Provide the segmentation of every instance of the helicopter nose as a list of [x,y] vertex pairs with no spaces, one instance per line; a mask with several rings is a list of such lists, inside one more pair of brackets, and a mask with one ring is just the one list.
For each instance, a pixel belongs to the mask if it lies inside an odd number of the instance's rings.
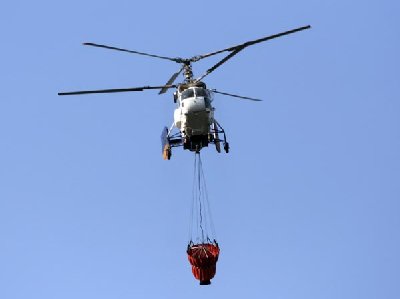
[[185,102],[185,108],[186,108],[188,113],[193,113],[197,112],[204,111],[206,107],[205,108],[205,103],[204,99],[200,98],[195,98],[191,99],[187,99]]

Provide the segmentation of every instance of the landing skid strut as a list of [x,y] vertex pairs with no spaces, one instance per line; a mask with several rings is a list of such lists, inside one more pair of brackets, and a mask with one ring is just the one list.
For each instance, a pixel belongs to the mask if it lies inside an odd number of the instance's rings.
[[[167,126],[164,128],[161,137],[163,158],[166,160],[170,160],[172,153],[172,148],[182,146],[186,149],[191,151],[198,152],[204,147],[208,147],[208,144],[214,144],[218,153],[222,152],[221,151],[221,142],[223,145],[224,150],[227,154],[230,148],[227,140],[225,131],[219,123],[215,119],[214,122],[210,127],[210,132],[206,135],[195,135],[182,137],[180,132],[173,134],[171,134],[172,129],[168,130]],[[220,134],[223,134],[223,139],[219,138]]]

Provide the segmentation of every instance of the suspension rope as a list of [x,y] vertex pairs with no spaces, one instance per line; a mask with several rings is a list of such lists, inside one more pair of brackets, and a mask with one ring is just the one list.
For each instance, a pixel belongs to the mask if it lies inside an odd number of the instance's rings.
[[[207,187],[204,172],[202,166],[202,162],[201,165],[201,173],[203,184],[203,188],[205,192],[205,197],[204,195],[205,202],[207,206],[209,218],[209,224],[213,238],[215,239],[217,238],[215,230],[215,226],[214,226],[212,214],[209,201]],[[211,241],[215,241],[213,240],[208,240]]]
[[190,210],[189,239],[189,244],[198,243],[216,243],[215,239],[216,237],[214,225],[212,218],[206,183],[200,153],[196,151],[194,162],[193,183],[192,194],[192,198]]
[[[203,225],[203,214],[202,197],[203,193],[201,182],[201,178],[202,166],[201,162],[200,153],[196,153],[196,157],[198,154],[198,189],[199,193],[198,193],[199,213],[200,218],[199,225],[199,226],[201,230],[201,239],[202,243],[205,243],[204,232]],[[205,214],[204,216],[206,216],[206,212]]]
[[195,189],[196,171],[196,166],[197,164],[196,157],[195,155],[194,166],[193,178],[192,193],[192,198],[190,206],[189,225],[189,232],[188,239],[190,244],[193,240],[192,239],[193,231],[192,233],[193,228],[194,214],[195,194]]

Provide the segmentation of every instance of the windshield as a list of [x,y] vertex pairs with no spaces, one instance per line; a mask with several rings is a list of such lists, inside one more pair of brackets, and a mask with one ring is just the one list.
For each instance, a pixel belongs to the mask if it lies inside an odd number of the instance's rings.
[[210,108],[211,107],[211,103],[207,89],[203,88],[195,88],[196,96],[197,97],[203,97],[204,99],[206,108]]
[[205,89],[201,88],[195,88],[196,93],[196,97],[207,97],[207,93]]
[[186,89],[182,94],[182,100],[187,98],[194,97],[194,90],[192,89]]

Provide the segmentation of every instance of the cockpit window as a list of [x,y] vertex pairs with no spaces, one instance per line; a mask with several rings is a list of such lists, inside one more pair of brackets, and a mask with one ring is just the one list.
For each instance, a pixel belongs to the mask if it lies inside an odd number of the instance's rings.
[[204,99],[206,108],[210,108],[211,106],[211,101],[209,97],[209,93],[208,93],[207,89],[203,88],[195,88],[196,96],[197,97],[203,97]]
[[186,89],[182,94],[182,99],[191,98],[189,97],[194,97],[194,90],[192,89]]
[[195,88],[196,93],[196,97],[207,97],[207,93],[205,89],[201,88]]

